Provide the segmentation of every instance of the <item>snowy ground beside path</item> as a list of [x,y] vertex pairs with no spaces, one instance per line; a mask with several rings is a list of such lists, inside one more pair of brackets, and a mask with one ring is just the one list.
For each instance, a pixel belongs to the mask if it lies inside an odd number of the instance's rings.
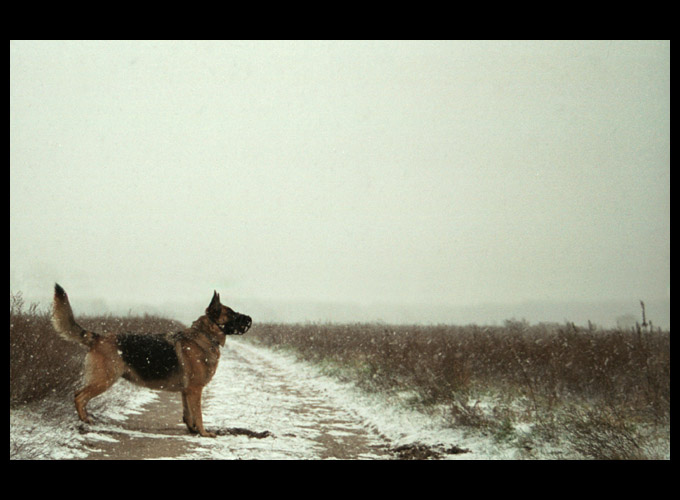
[[[292,356],[253,345],[242,340],[234,340],[225,346],[217,373],[204,392],[203,412],[206,429],[220,433],[215,440],[189,435],[181,421],[181,407],[178,394],[159,393],[120,381],[114,388],[91,402],[91,413],[96,421],[94,426],[88,427],[78,423],[74,410],[68,422],[23,409],[10,413],[10,447],[16,458],[74,459],[95,458],[242,459],[395,459],[394,448],[415,443],[433,446],[440,450],[457,448],[470,449],[470,453],[454,454],[441,453],[439,458],[458,459],[507,459],[518,458],[516,449],[505,447],[484,436],[465,435],[462,431],[444,427],[432,417],[393,406],[377,395],[366,395],[347,384],[343,384],[323,375],[314,367],[295,360]],[[164,426],[155,423],[162,420],[168,423]]]
[[[72,401],[60,403],[61,407],[53,408],[54,403],[41,402],[39,407],[31,406],[10,410],[10,459],[85,459],[90,454],[91,446],[97,442],[111,441],[112,437],[95,432],[83,432],[84,424],[79,424]],[[90,403],[90,411],[97,414],[97,420],[106,422],[110,425],[123,425],[130,416],[144,411],[144,406],[158,399],[158,393],[137,387],[124,381],[118,383],[111,389]],[[63,418],[63,414],[69,414],[69,418]],[[68,405],[68,411],[63,410]]]

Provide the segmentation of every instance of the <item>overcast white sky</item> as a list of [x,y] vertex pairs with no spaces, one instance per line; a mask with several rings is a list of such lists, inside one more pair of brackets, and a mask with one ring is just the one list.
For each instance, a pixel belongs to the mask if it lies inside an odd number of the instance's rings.
[[150,303],[202,298],[216,289],[228,297],[333,301],[468,304],[533,300],[598,300],[670,297],[670,42],[349,41],[345,42],[153,42],[11,41],[10,46],[10,289],[31,296],[49,295],[56,280],[73,295]]

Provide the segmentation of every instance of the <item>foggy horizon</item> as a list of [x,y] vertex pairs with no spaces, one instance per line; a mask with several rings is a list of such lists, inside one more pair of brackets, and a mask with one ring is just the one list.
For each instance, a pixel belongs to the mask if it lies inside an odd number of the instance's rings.
[[[445,318],[451,322],[510,314],[520,320],[530,304],[542,304],[546,321],[580,321],[589,310],[565,310],[563,319],[549,304],[621,304],[601,312],[613,324],[616,316],[639,315],[639,300],[659,305],[655,325],[670,326],[670,41],[10,41],[10,292],[21,292],[27,300],[49,301],[55,281],[67,289],[75,311],[138,304],[160,310],[207,305],[213,290],[251,316],[317,318],[383,317],[384,321]],[[275,304],[300,304],[300,311],[274,311]],[[412,304],[415,310],[401,317],[396,306]],[[192,313],[181,310],[174,316],[188,322]],[[355,304],[357,311],[345,311],[332,305]],[[540,321],[540,309],[527,320]]]

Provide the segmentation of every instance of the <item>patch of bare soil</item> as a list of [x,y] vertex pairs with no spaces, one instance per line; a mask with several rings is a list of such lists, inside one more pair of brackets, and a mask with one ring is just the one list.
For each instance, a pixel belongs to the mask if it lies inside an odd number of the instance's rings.
[[[170,458],[184,455],[191,452],[196,446],[187,438],[191,436],[182,421],[182,406],[179,394],[162,392],[157,392],[159,398],[140,409],[139,413],[130,415],[123,424],[111,425],[96,422],[96,414],[94,426],[80,425],[81,432],[87,435],[96,434],[95,439],[88,442],[88,448],[91,452],[87,459],[94,460],[114,460]],[[96,436],[100,435],[111,438],[104,440]]]
[[431,446],[420,443],[413,443],[411,444],[403,445],[390,449],[391,452],[395,454],[398,459],[403,460],[418,460],[433,459],[433,460],[442,459],[446,455],[454,455],[472,452],[470,450],[454,446],[447,448],[442,445]]
[[214,432],[219,436],[223,436],[227,435],[234,436],[246,436],[250,438],[262,439],[275,436],[271,432],[266,430],[261,432],[253,431],[249,429],[241,428],[228,428],[226,429],[218,429]]

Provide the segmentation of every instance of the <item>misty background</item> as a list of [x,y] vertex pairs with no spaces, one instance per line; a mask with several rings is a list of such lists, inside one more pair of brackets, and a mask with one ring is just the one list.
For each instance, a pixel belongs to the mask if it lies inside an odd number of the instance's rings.
[[658,326],[670,327],[670,41],[10,41],[10,292],[22,291],[24,298],[49,305],[55,281],[67,290],[76,314],[109,312],[160,313],[188,322],[200,315],[216,289],[225,303],[259,321],[364,321],[492,324],[509,318],[613,326],[621,316],[640,318],[640,298],[647,304],[647,316]]

